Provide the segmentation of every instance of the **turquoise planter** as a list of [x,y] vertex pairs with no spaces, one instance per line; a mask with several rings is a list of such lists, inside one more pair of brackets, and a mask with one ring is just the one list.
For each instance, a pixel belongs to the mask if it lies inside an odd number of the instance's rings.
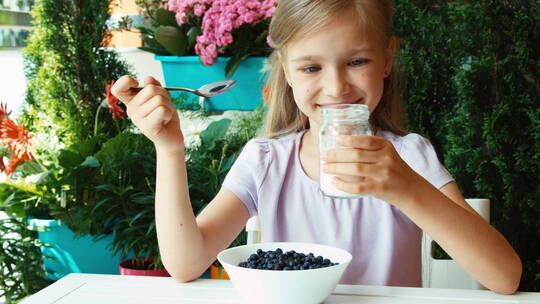
[[[232,78],[238,82],[234,88],[222,95],[214,97],[205,101],[205,109],[221,111],[227,110],[252,110],[258,107],[263,103],[262,96],[262,91],[265,81],[265,77],[260,71],[267,57],[250,57],[240,65]],[[155,59],[161,62],[163,72],[166,86],[175,86],[186,87],[196,89],[207,83],[226,79],[224,74],[225,68],[228,58],[222,57],[217,58],[217,62],[210,66],[204,66],[200,61],[198,56],[156,56]],[[198,105],[198,98],[194,98],[195,95],[190,94],[188,103]],[[181,93],[172,92],[172,96],[177,96]]]
[[[70,273],[88,273],[111,274],[119,274],[118,267],[121,261],[119,255],[113,256],[112,251],[109,247],[113,239],[111,235],[94,242],[91,236],[75,236],[73,232],[67,227],[54,220],[30,219],[28,225],[38,228],[38,233],[39,241],[49,245],[40,247],[44,258],[44,263],[48,278],[52,280],[57,280]],[[46,256],[55,258],[53,259],[45,258]]]

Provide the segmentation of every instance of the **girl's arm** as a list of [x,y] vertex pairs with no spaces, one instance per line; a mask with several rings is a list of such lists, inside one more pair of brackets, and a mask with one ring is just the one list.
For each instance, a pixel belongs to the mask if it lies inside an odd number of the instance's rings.
[[464,269],[484,286],[496,292],[504,294],[513,294],[518,288],[522,271],[522,266],[520,258],[507,241],[496,229],[491,226],[465,202],[455,182],[445,185],[440,191],[418,175],[418,181],[410,185],[416,189],[408,199],[403,199],[396,203],[399,208],[430,236]]
[[352,193],[370,194],[397,207],[438,243],[462,267],[484,286],[498,293],[511,294],[517,290],[520,280],[522,269],[521,260],[505,238],[472,209],[464,200],[456,184],[452,182],[446,185],[440,191],[408,166],[401,158],[391,143],[383,138],[371,136],[344,136],[338,139],[338,144],[352,148],[332,150],[325,155],[327,165],[323,170],[330,174],[363,177],[356,182],[348,182],[338,178],[333,181],[336,188]]
[[216,258],[218,252],[226,248],[242,229],[249,217],[247,209],[240,200],[230,191],[222,188],[213,200],[196,219],[194,215],[190,201],[188,189],[184,153],[169,153],[157,150],[156,211],[156,227],[160,251],[163,262],[170,274],[180,282],[186,282],[198,278]]
[[168,92],[162,88],[158,81],[150,77],[145,80],[145,88],[138,93],[131,92],[130,88],[138,85],[137,81],[128,76],[123,76],[113,86],[112,93],[126,104],[128,115],[141,132],[153,142],[156,149],[157,165],[155,211],[157,238],[163,262],[170,274],[179,281],[184,282],[195,279],[214,261],[218,252],[226,247],[235,237],[245,224],[248,218],[248,211],[241,201],[228,190],[221,190],[201,215],[202,221],[196,220],[190,202],[185,161],[183,137],[177,112],[173,106]]

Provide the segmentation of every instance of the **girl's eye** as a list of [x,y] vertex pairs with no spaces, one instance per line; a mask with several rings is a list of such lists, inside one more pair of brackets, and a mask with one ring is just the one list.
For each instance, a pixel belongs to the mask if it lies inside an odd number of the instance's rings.
[[358,58],[360,59],[355,59],[349,62],[349,65],[354,66],[360,66],[366,64],[368,61],[368,59],[362,58]]
[[314,66],[307,66],[309,67],[304,67],[302,70],[305,72],[310,73],[314,73],[320,70],[320,67]]

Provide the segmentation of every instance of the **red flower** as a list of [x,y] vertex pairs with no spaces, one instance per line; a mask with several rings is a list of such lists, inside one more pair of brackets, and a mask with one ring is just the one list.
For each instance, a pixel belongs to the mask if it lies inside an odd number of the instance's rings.
[[118,104],[118,100],[111,92],[111,87],[114,85],[115,81],[113,80],[109,85],[106,81],[105,84],[105,91],[104,95],[107,100],[109,109],[109,111],[112,115],[113,119],[120,119],[124,118],[124,111]]
[[[0,136],[4,141],[7,145],[9,149],[14,153],[11,160],[7,167],[10,168],[10,165],[16,164],[17,166],[21,160],[28,161],[34,158],[31,153],[31,146],[30,141],[31,137],[28,130],[26,129],[24,125],[17,125],[15,122],[8,118],[3,119],[0,125]],[[18,162],[14,160],[16,158]]]
[[8,177],[11,176],[11,175],[22,161],[23,160],[18,158],[14,155],[9,161],[7,165],[3,171]]
[[4,172],[4,171],[6,167],[3,160],[4,156],[2,156],[4,155],[0,156],[0,172]]

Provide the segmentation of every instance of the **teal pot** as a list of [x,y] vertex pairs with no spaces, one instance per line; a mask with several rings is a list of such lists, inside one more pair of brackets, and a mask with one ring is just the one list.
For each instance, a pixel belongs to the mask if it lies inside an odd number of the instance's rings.
[[[266,80],[265,75],[261,70],[267,57],[250,57],[241,63],[231,79],[237,80],[237,85],[229,91],[221,95],[204,100],[204,107],[209,110],[223,111],[228,110],[252,110],[258,107],[263,103],[262,94],[262,90]],[[155,56],[155,59],[161,62],[165,83],[166,86],[177,87],[184,87],[196,89],[207,83],[223,80],[225,79],[225,67],[229,58],[227,57],[218,57],[216,62],[210,66],[204,66],[201,62],[198,56]],[[187,104],[191,106],[199,104],[199,98],[191,94],[188,100],[183,104],[182,108]],[[182,93],[176,92],[172,92],[172,97],[177,96]]]
[[96,241],[90,236],[77,236],[66,226],[56,220],[30,219],[28,223],[33,229],[38,231],[38,235],[39,241],[44,244],[41,247],[44,264],[48,279],[57,280],[70,273],[88,273],[111,274],[119,274],[118,266],[121,260],[119,255],[113,256],[110,246],[113,240],[112,236],[107,236]]

